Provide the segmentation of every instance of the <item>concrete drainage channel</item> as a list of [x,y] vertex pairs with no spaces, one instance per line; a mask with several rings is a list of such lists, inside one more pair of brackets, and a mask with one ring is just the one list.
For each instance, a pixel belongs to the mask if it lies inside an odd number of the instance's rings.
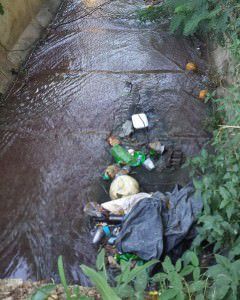
[[22,1],[14,1],[10,3],[7,1],[2,1],[4,12],[0,19],[0,72],[0,93],[2,94],[6,92],[11,83],[16,77],[18,75],[20,66],[25,60],[43,33],[45,29],[52,20],[62,0],[54,0],[46,1],[40,0],[30,1],[24,0]]
[[[79,268],[80,262],[91,266],[95,263],[97,247],[94,247],[89,233],[91,229],[83,211],[86,204],[92,201],[102,203],[110,200],[108,192],[109,183],[103,182],[102,175],[112,159],[107,139],[110,135],[120,136],[123,124],[135,114],[144,113],[149,121],[147,129],[136,130],[128,138],[123,137],[123,146],[138,151],[152,143],[159,142],[168,149],[170,168],[164,168],[159,159],[155,161],[155,168],[151,171],[139,166],[136,173],[131,175],[139,182],[140,192],[146,193],[163,192],[172,192],[177,182],[184,187],[189,181],[188,170],[180,168],[181,163],[174,166],[171,162],[197,154],[210,137],[203,124],[208,116],[209,106],[198,99],[200,91],[207,89],[209,84],[204,56],[198,51],[199,45],[188,40],[176,38],[154,24],[144,25],[140,24],[136,16],[136,10],[145,4],[140,1],[89,1],[64,1],[54,21],[47,30],[45,39],[34,50],[22,68],[26,71],[21,73],[1,103],[2,108],[0,130],[0,195],[5,201],[0,202],[1,217],[0,222],[1,253],[0,262],[1,278],[17,278],[37,280],[53,278],[57,280],[57,256],[63,255],[67,274],[71,281],[87,285],[88,281]],[[196,72],[186,70],[186,64],[191,61],[195,62],[198,67]]]

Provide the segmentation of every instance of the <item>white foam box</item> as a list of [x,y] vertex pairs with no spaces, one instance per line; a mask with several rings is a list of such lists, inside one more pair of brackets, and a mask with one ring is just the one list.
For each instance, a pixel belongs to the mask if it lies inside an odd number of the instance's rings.
[[146,114],[142,113],[138,114],[136,114],[132,115],[132,119],[133,127],[136,129],[140,129],[147,128],[148,126],[148,120]]

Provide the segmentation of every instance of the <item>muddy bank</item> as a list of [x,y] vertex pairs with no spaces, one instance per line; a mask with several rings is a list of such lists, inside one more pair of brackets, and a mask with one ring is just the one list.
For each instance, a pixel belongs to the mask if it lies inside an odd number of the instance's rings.
[[[37,290],[49,283],[43,281],[39,282],[26,281],[26,282],[20,279],[6,279],[4,280],[0,280],[0,299],[11,300],[21,300],[28,299],[37,292]],[[66,299],[65,293],[64,292],[63,287],[59,286],[57,286],[51,293],[48,299],[51,300],[55,299],[56,300],[62,300]],[[79,291],[82,296],[87,296],[91,297],[95,299],[100,299],[99,295],[94,288],[79,287]],[[75,287],[70,287],[71,291],[72,292],[74,288]]]
[[[181,147],[186,156],[197,154],[209,137],[203,125],[208,113],[208,107],[197,99],[198,91],[206,86],[207,78],[203,75],[185,73],[185,63],[191,59],[198,64],[201,70],[205,70],[205,62],[192,42],[174,37],[154,25],[140,25],[134,11],[143,4],[139,1],[87,1],[65,1],[54,22],[48,30],[46,38],[30,56],[25,66],[26,73],[20,76],[4,100],[1,100],[0,129],[0,212],[0,237],[2,242],[0,246],[0,278],[7,277],[29,279],[57,278],[57,257],[62,253],[69,276],[75,282],[87,283],[79,268],[79,263],[94,264],[96,256],[96,251],[91,244],[88,225],[83,215],[83,205],[91,200],[104,201],[109,199],[102,186],[101,173],[111,160],[106,139],[113,130],[130,118],[132,113],[143,112],[147,114],[149,121],[148,140],[155,139]],[[143,191],[170,191],[176,183],[184,184],[189,180],[187,172],[181,169],[175,170],[167,170],[150,172],[147,177],[144,171],[139,171],[138,178]]]

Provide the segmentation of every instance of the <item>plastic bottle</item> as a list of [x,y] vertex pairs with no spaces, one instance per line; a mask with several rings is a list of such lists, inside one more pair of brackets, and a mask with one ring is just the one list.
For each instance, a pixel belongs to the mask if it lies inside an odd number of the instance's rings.
[[105,235],[104,231],[103,230],[102,226],[99,226],[95,233],[94,237],[93,238],[92,243],[95,244],[99,243]]
[[109,236],[111,236],[111,232],[109,226],[107,225],[102,225],[97,227],[99,228],[97,229],[93,238],[93,239],[92,243],[95,244],[99,243],[103,238],[105,236],[111,237]]
[[119,145],[115,145],[115,146],[111,148],[111,153],[117,163],[122,164],[127,164],[127,165],[135,167],[141,165],[145,160],[146,159],[145,154],[139,151],[135,151],[133,155],[132,155],[125,149],[121,146]]
[[108,218],[109,222],[114,223],[122,223],[124,219],[124,216],[122,215],[118,215],[110,214]]
[[120,262],[121,260],[128,261],[132,259],[133,260],[139,260],[139,257],[137,255],[129,253],[125,253],[121,254],[116,254],[116,256],[115,256],[117,261]]
[[124,164],[131,165],[134,159],[130,153],[125,149],[121,146],[120,145],[116,145],[111,148],[111,154],[114,158],[116,162],[120,164]]
[[136,167],[142,165],[146,159],[146,157],[144,153],[139,151],[135,151],[133,157],[134,159],[131,165],[132,166]]

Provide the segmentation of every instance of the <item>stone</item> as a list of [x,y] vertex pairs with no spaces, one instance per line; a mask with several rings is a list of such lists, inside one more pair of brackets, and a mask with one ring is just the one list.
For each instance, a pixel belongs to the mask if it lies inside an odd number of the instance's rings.
[[133,131],[133,126],[132,121],[128,120],[122,125],[122,130],[120,134],[118,135],[123,138],[128,136],[132,134],[134,130]]

